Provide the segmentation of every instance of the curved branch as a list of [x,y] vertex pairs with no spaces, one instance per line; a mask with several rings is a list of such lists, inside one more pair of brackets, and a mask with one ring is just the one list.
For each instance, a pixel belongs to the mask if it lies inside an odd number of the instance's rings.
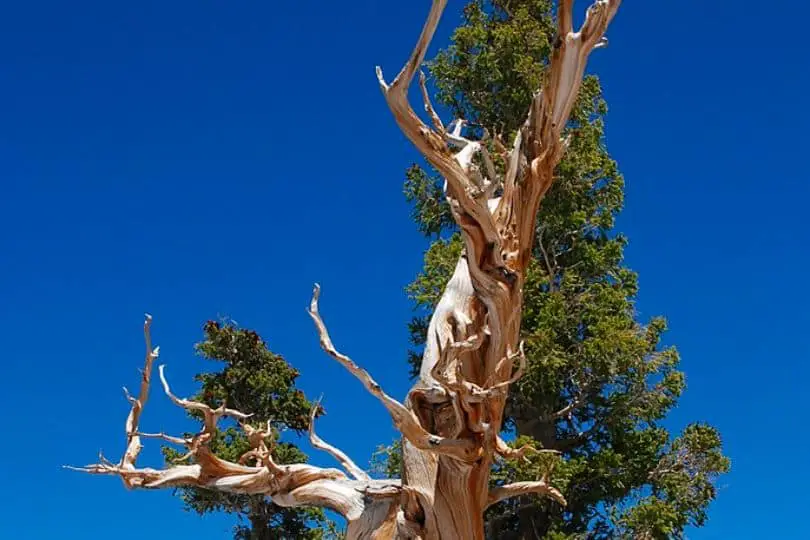
[[419,76],[419,81],[426,113],[430,116],[435,129],[441,134],[445,136],[449,136],[440,118],[433,107],[426,85],[426,77],[423,71],[420,71]]
[[552,70],[548,81],[543,90],[551,98],[547,104],[554,104],[546,110],[551,119],[550,132],[558,138],[569,116],[575,102],[590,52],[599,45],[604,33],[620,6],[622,0],[597,0],[587,11],[585,22],[578,32],[573,32],[572,19],[572,0],[565,0],[561,2],[558,18],[559,41],[552,58]]
[[[241,424],[252,448],[236,464],[216,457],[206,444],[214,434],[217,420],[224,415],[243,420],[251,416],[223,406],[214,409],[202,403],[176,397],[171,391],[161,365],[159,371],[164,391],[171,401],[185,409],[202,413],[204,417],[203,431],[189,438],[176,437],[161,433],[142,433],[137,430],[141,412],[149,390],[152,363],[157,356],[157,349],[152,350],[149,332],[152,317],[146,316],[145,331],[147,355],[138,399],[129,396],[132,407],[126,422],[128,438],[126,452],[120,463],[113,463],[100,454],[98,463],[80,467],[65,467],[89,474],[119,476],[128,488],[156,489],[174,487],[197,487],[239,494],[260,494],[268,496],[279,506],[318,506],[330,508],[346,518],[353,538],[366,537],[394,527],[396,515],[394,508],[399,499],[402,484],[397,480],[372,480],[347,458],[341,462],[359,479],[351,480],[338,469],[326,469],[307,464],[276,465],[264,440],[272,434],[270,421],[264,429]],[[189,448],[187,457],[193,457],[196,463],[163,469],[135,468],[135,459],[141,450],[140,437],[158,439]],[[312,432],[313,444],[337,455],[338,451],[322,441]],[[249,466],[244,463],[253,457],[257,466]]]
[[318,301],[320,293],[320,286],[316,284],[314,288],[309,313],[316,326],[323,350],[341,364],[361,382],[370,393],[379,399],[389,412],[396,427],[409,442],[419,449],[451,456],[457,459],[470,462],[477,459],[477,447],[473,440],[444,438],[427,432],[421,425],[415,415],[402,404],[385,393],[380,386],[367,372],[356,364],[347,356],[337,351],[332,342],[327,329],[320,316],[318,309]]
[[171,391],[164,373],[165,365],[160,365],[158,369],[161,382],[165,393],[174,404],[187,410],[201,412],[204,417],[205,433],[213,434],[216,430],[216,424],[219,419],[223,417],[229,417],[241,420],[245,420],[251,417],[251,414],[246,414],[234,409],[226,408],[224,402],[218,409],[213,409],[209,406],[203,403],[191,400],[176,397]]
[[[461,212],[471,217],[479,233],[483,235],[485,244],[497,245],[500,239],[495,223],[485,201],[478,201],[473,195],[478,191],[460,162],[451,153],[444,138],[444,133],[438,133],[427,126],[413,110],[408,100],[408,91],[416,71],[423,61],[428,46],[436,30],[447,0],[433,0],[430,12],[417,42],[408,61],[391,84],[386,83],[380,67],[377,67],[378,80],[386,100],[401,130],[426,158],[444,177],[448,186],[448,194],[459,203]],[[499,263],[499,250],[493,250],[492,256]]]
[[309,439],[313,447],[324,451],[328,453],[338,460],[347,472],[357,480],[371,480],[370,476],[362,469],[355,464],[343,451],[327,443],[315,433],[314,424],[316,414],[320,404],[318,402],[312,409],[310,414],[309,431]]
[[188,446],[192,443],[192,439],[185,438],[173,436],[171,436],[162,432],[160,433],[147,433],[139,432],[138,435],[143,438],[153,439],[157,439],[165,441],[177,445]]
[[[507,380],[499,382],[486,389],[487,393],[492,393],[502,391],[506,391],[510,385],[518,381],[525,373],[527,366],[527,361],[524,349],[524,343],[522,340],[519,345],[519,352],[515,355],[508,355],[506,360],[511,364],[516,357],[520,360],[519,367]],[[501,370],[499,365],[494,372],[497,373]]]
[[540,449],[528,444],[524,445],[519,448],[511,448],[500,436],[496,435],[495,442],[495,450],[498,455],[505,459],[522,459],[529,453],[538,454],[542,453],[555,454],[560,454],[559,451],[552,449]]
[[541,416],[538,420],[545,423],[555,421],[568,416],[586,403],[582,396],[581,396],[576,398],[564,407],[552,413]]
[[538,494],[547,496],[557,501],[560,505],[564,506],[567,504],[565,499],[561,492],[544,481],[537,481],[517,482],[494,488],[490,490],[487,502],[487,507],[491,506],[503,500],[518,496],[530,494]]
[[148,398],[149,389],[151,382],[151,376],[154,360],[159,356],[159,347],[152,348],[151,335],[152,316],[146,313],[143,328],[146,352],[145,356],[144,367],[141,373],[141,380],[138,398],[133,398],[125,387],[124,391],[127,399],[132,406],[125,423],[125,429],[127,437],[127,445],[126,450],[121,460],[121,466],[125,468],[133,468],[142,447],[138,431],[140,416]]

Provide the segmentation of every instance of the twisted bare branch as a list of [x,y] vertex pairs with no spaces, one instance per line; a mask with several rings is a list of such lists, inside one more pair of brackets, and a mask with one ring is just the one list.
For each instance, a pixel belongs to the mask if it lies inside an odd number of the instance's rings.
[[[400,482],[395,480],[372,480],[341,452],[322,441],[312,432],[313,444],[335,456],[343,456],[343,462],[357,479],[351,481],[342,471],[303,464],[279,465],[274,462],[267,442],[272,436],[271,422],[260,428],[241,423],[251,447],[236,464],[216,457],[207,445],[215,433],[217,420],[225,415],[245,421],[250,415],[222,406],[214,409],[203,403],[176,397],[171,391],[162,366],[158,369],[164,390],[171,401],[184,409],[203,414],[203,430],[190,438],[170,436],[164,433],[142,433],[138,431],[139,419],[150,388],[152,364],[157,355],[157,349],[151,350],[150,329],[151,317],[147,317],[144,327],[147,353],[139,396],[128,400],[132,407],[126,421],[127,449],[120,463],[113,463],[100,454],[98,462],[84,467],[65,467],[89,474],[119,476],[128,488],[196,487],[243,494],[265,494],[280,506],[299,506],[312,505],[330,508],[347,518],[349,531],[356,537],[394,527],[395,513],[391,510],[396,503],[400,492]],[[166,469],[136,468],[135,459],[141,449],[140,438],[157,439],[187,447],[189,452],[180,460],[194,458],[194,464],[174,466]],[[255,466],[246,465],[255,458]]]
[[315,419],[320,403],[319,401],[312,409],[310,414],[309,431],[309,440],[313,446],[328,453],[338,460],[347,472],[357,480],[370,480],[370,476],[365,471],[359,467],[341,450],[327,443],[315,433],[314,424]]
[[408,100],[408,91],[416,71],[422,63],[428,46],[434,34],[447,0],[433,0],[431,9],[421,33],[408,61],[391,84],[386,83],[380,67],[377,67],[378,80],[389,107],[402,131],[427,159],[444,177],[448,185],[448,196],[458,203],[459,208],[456,212],[470,215],[488,242],[498,242],[498,233],[486,204],[476,200],[474,194],[481,192],[471,180],[461,163],[464,159],[456,159],[449,150],[444,135],[446,131],[437,132],[429,128],[414,112]]
[[157,439],[165,441],[174,444],[178,445],[187,446],[192,443],[192,439],[188,438],[178,437],[169,435],[162,432],[158,433],[147,433],[139,432],[138,435],[143,438],[148,439]]
[[565,499],[560,491],[546,483],[546,481],[541,480],[537,481],[517,482],[494,488],[490,490],[487,502],[487,507],[491,506],[503,500],[514,497],[529,494],[538,494],[550,497],[563,506],[567,504]]
[[420,89],[422,93],[425,111],[430,117],[435,129],[441,134],[447,136],[449,135],[446,130],[439,116],[436,112],[432,104],[426,85],[426,77],[423,71],[420,71],[419,76]]
[[[154,361],[159,356],[159,347],[152,348],[151,329],[152,316],[146,313],[143,328],[146,351],[143,370],[141,372],[141,380],[138,397],[134,398],[125,387],[123,388],[126,397],[131,406],[125,424],[126,442],[126,449],[118,465],[112,463],[99,452],[99,463],[83,467],[66,467],[70,469],[95,474],[107,474],[130,471],[134,470],[136,460],[143,447],[140,440],[142,436],[138,431],[141,414],[148,398],[152,370]],[[125,486],[129,488],[135,487],[129,475],[120,474]]]
[[387,395],[371,376],[347,356],[337,351],[332,342],[327,329],[318,311],[318,303],[320,292],[320,286],[316,284],[314,288],[309,313],[316,326],[319,335],[321,347],[359,380],[371,394],[378,398],[389,412],[395,425],[405,438],[417,448],[450,456],[465,461],[471,461],[477,458],[475,442],[468,439],[458,439],[444,438],[430,433],[423,428],[414,414],[401,403]]
[[159,356],[159,347],[152,348],[151,337],[151,326],[152,316],[146,313],[144,324],[144,337],[146,352],[138,398],[134,399],[125,388],[125,393],[131,405],[131,409],[126,421],[125,426],[127,437],[127,447],[121,461],[121,467],[133,467],[142,448],[141,442],[137,432],[141,414],[148,398],[149,387],[151,382],[151,374],[154,361]]
[[510,447],[501,437],[496,435],[495,446],[495,450],[498,455],[505,459],[515,460],[522,459],[528,454],[537,454],[541,453],[554,454],[560,454],[559,451],[551,449],[539,449],[531,445],[527,444],[517,448]]
[[239,420],[245,420],[251,417],[251,414],[246,414],[234,409],[226,408],[224,402],[218,409],[213,409],[209,406],[203,403],[191,400],[176,397],[171,391],[164,373],[165,365],[159,365],[159,376],[165,393],[174,404],[187,410],[192,411],[196,411],[202,413],[204,418],[204,432],[213,435],[217,430],[216,424],[221,417],[230,417]]

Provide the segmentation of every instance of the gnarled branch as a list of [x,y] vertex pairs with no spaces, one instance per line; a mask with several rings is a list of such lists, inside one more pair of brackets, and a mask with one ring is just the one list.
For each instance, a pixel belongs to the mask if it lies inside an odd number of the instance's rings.
[[535,481],[517,482],[494,488],[490,490],[487,502],[487,507],[491,506],[503,500],[514,497],[529,494],[538,494],[547,496],[552,498],[562,505],[566,506],[566,501],[561,492],[544,481]]
[[380,386],[370,375],[347,356],[337,351],[332,342],[327,329],[318,311],[318,303],[320,292],[320,286],[316,284],[314,288],[309,313],[316,326],[322,348],[358,379],[372,395],[378,398],[389,412],[396,427],[409,442],[419,449],[438,453],[466,461],[472,461],[477,458],[475,443],[471,440],[446,438],[431,434],[422,427],[415,415],[402,404],[385,393]]
[[[223,415],[246,421],[250,415],[223,406],[214,409],[204,403],[176,397],[171,391],[162,366],[158,369],[164,391],[173,403],[187,410],[203,414],[203,430],[190,438],[170,436],[164,433],[140,433],[137,428],[150,385],[152,364],[157,355],[157,349],[152,350],[150,336],[151,317],[147,316],[144,328],[147,351],[139,397],[128,399],[132,407],[126,421],[127,448],[120,462],[116,464],[99,455],[99,462],[88,466],[67,468],[95,475],[112,475],[120,477],[128,488],[196,487],[242,494],[266,494],[279,506],[295,506],[312,505],[326,507],[342,514],[348,521],[348,530],[356,532],[356,536],[393,527],[395,515],[392,510],[400,493],[400,482],[395,480],[372,480],[341,451],[323,442],[311,431],[313,445],[339,458],[357,480],[351,480],[338,469],[326,469],[307,464],[278,465],[273,461],[270,450],[265,441],[271,434],[270,422],[265,429],[241,424],[252,447],[236,464],[216,457],[207,445],[215,434],[217,422]],[[141,450],[140,437],[158,439],[185,446],[190,450],[184,458],[194,457],[194,464],[174,466],[166,469],[136,468],[135,459]],[[245,465],[252,458],[256,459],[256,466]]]
[[486,243],[496,243],[499,239],[495,224],[485,202],[481,203],[472,195],[478,191],[460,162],[449,151],[444,135],[429,128],[414,112],[408,100],[408,91],[416,71],[422,63],[428,46],[434,34],[447,0],[433,0],[431,9],[416,45],[408,61],[390,85],[385,82],[381,68],[377,68],[378,80],[387,102],[398,124],[403,132],[433,166],[443,175],[448,185],[448,195],[459,204],[459,212],[471,216],[483,235]]
[[[137,458],[143,448],[138,431],[141,414],[148,398],[149,389],[151,382],[151,376],[154,360],[159,356],[159,347],[152,348],[151,335],[152,316],[146,313],[143,328],[146,352],[143,369],[141,373],[141,380],[138,397],[132,397],[128,390],[124,388],[125,395],[131,407],[125,423],[125,431],[127,439],[126,449],[118,465],[114,465],[106,459],[99,453],[100,463],[95,466],[102,470],[113,468],[119,468],[123,470],[133,470]],[[126,476],[121,477],[128,488],[134,487],[128,480]]]
[[528,444],[524,445],[519,448],[511,448],[500,436],[496,436],[495,445],[495,450],[498,455],[505,459],[513,459],[515,460],[524,458],[527,454],[532,453],[536,454],[541,453],[560,454],[559,451],[552,449],[540,449]]
[[359,467],[343,452],[339,449],[327,443],[316,434],[314,427],[314,422],[320,403],[318,402],[312,409],[310,414],[309,431],[309,439],[313,447],[327,452],[340,462],[346,471],[356,479],[368,481],[370,477],[364,470]]
[[171,391],[170,387],[164,374],[165,365],[159,365],[159,376],[165,393],[174,404],[187,410],[203,413],[205,432],[212,434],[216,431],[216,425],[219,419],[223,417],[231,417],[240,420],[246,420],[253,415],[243,413],[237,410],[226,408],[224,402],[218,409],[213,409],[209,406],[203,403],[191,400],[176,397]]

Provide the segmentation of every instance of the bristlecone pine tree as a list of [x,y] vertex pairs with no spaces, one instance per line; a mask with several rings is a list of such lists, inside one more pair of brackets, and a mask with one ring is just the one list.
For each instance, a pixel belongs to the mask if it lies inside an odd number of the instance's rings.
[[[530,480],[491,483],[496,458],[511,460],[544,453],[530,446],[512,447],[499,436],[504,425],[509,388],[526,372],[527,360],[520,333],[524,309],[524,288],[535,270],[534,248],[540,202],[553,183],[561,157],[578,136],[575,130],[564,134],[582,82],[589,53],[605,44],[604,34],[621,0],[596,0],[579,30],[573,28],[572,0],[559,0],[556,36],[542,79],[515,134],[491,130],[479,137],[460,120],[445,126],[431,105],[424,79],[420,77],[424,106],[430,126],[414,112],[407,97],[447,0],[435,0],[410,59],[390,85],[378,70],[381,89],[400,129],[444,179],[444,193],[463,246],[451,277],[431,316],[418,379],[403,404],[387,395],[368,373],[334,347],[318,311],[319,288],[315,289],[309,310],[324,350],[347,369],[384,405],[402,436],[402,479],[373,479],[342,452],[310,433],[313,445],[333,455],[344,470],[326,469],[303,463],[281,465],[271,455],[272,424],[251,423],[250,416],[223,403],[216,408],[200,401],[177,398],[171,391],[161,366],[158,370],[164,391],[171,401],[203,418],[201,432],[185,438],[159,434],[160,439],[185,447],[194,463],[164,469],[138,468],[135,463],[142,448],[139,422],[148,394],[157,349],[152,349],[149,318],[145,324],[146,358],[138,397],[130,396],[131,410],[126,422],[127,448],[118,463],[105,460],[81,469],[89,473],[119,476],[128,488],[201,488],[243,495],[267,495],[278,507],[312,506],[330,508],[347,518],[347,538],[484,539],[486,510],[494,504],[528,494],[546,497],[565,508],[566,500],[547,472]],[[240,421],[250,448],[234,462],[215,455],[218,422],[224,416]],[[676,448],[670,461],[662,463],[660,473],[694,467]],[[589,380],[578,380],[575,387],[584,392]],[[541,378],[528,384],[548,384]]]
[[[643,325],[637,321],[633,303],[637,293],[637,275],[621,264],[625,238],[612,232],[623,197],[623,180],[603,143],[605,105],[597,77],[586,76],[564,132],[573,136],[539,212],[532,260],[525,276],[521,333],[527,357],[527,373],[511,388],[503,423],[519,443],[557,451],[562,460],[546,455],[527,456],[525,460],[501,461],[492,475],[493,483],[532,479],[545,472],[567,500],[565,508],[546,498],[514,497],[490,508],[486,516],[488,538],[550,538],[681,537],[686,526],[704,524],[708,505],[715,496],[715,478],[729,468],[716,430],[704,424],[691,424],[674,440],[660,423],[685,388],[676,350],[659,346],[665,322],[657,317]],[[550,0],[474,0],[465,7],[462,25],[455,30],[449,47],[428,64],[441,103],[478,130],[516,134],[543,75],[556,33]],[[419,308],[429,314],[439,301],[463,246],[449,206],[441,197],[442,177],[415,165],[406,172],[405,194],[414,206],[414,216],[421,232],[436,238],[426,255],[424,270],[407,290]],[[429,316],[419,316],[410,325],[413,343],[421,347],[426,341]],[[398,469],[400,444],[380,454],[387,472]],[[410,357],[414,375],[418,374],[422,356],[416,351]]]

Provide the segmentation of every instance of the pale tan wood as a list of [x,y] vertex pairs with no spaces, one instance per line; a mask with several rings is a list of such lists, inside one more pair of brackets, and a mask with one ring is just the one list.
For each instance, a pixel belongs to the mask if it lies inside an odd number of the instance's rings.
[[[565,504],[562,494],[544,479],[489,488],[490,467],[496,458],[520,458],[535,448],[511,449],[499,436],[508,389],[526,369],[519,338],[524,278],[534,242],[535,222],[540,202],[553,181],[554,171],[568,143],[561,137],[579,90],[589,54],[606,43],[603,36],[622,0],[597,0],[589,9],[582,28],[573,30],[572,0],[561,0],[558,12],[558,37],[543,87],[538,91],[510,150],[497,135],[491,142],[505,159],[506,171],[499,177],[485,142],[464,137],[464,119],[456,119],[445,127],[431,103],[422,74],[419,82],[432,129],[412,109],[407,96],[447,2],[435,0],[410,58],[390,85],[377,68],[380,87],[400,129],[445,179],[445,193],[464,242],[464,251],[430,321],[419,379],[402,403],[386,394],[369,373],[335,348],[318,310],[319,287],[315,288],[309,309],[323,349],[350,372],[384,405],[404,439],[402,480],[373,480],[340,450],[320,439],[314,431],[312,412],[309,437],[314,446],[333,455],[349,474],[306,464],[277,465],[271,457],[270,429],[242,424],[252,447],[236,464],[216,458],[207,446],[222,415],[248,421],[250,415],[222,406],[216,409],[172,395],[161,365],[159,371],[165,394],[178,406],[203,413],[203,430],[190,438],[138,433],[138,424],[150,388],[152,364],[159,351],[150,347],[150,317],[145,321],[146,359],[138,399],[127,394],[132,407],[126,422],[127,448],[118,465],[100,457],[100,462],[80,469],[86,473],[118,475],[130,489],[193,486],[238,493],[265,494],[281,506],[315,505],[333,509],[348,519],[347,538],[402,538],[478,540],[484,538],[484,509],[503,499],[529,493],[545,495]],[[161,470],[135,467],[143,437],[157,438],[185,446],[194,463]]]

